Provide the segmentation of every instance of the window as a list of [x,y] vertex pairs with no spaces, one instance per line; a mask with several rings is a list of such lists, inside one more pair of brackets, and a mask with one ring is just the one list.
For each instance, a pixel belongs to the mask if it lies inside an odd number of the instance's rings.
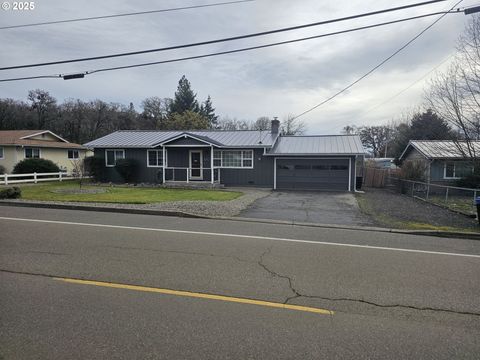
[[348,170],[348,166],[346,165],[332,165],[331,168],[331,170]]
[[38,148],[25,148],[25,158],[40,158],[40,149]]
[[106,162],[106,166],[109,167],[114,167],[118,159],[124,159],[125,157],[125,151],[123,150],[105,150],[106,152],[106,157],[105,155]]
[[214,167],[221,167],[222,165],[222,151],[215,150],[214,153],[214,159],[213,163]]
[[163,150],[149,150],[147,151],[148,155],[148,158],[147,167],[162,167],[163,165]]
[[2,147],[0,147],[0,159],[3,159],[4,157],[4,148]]
[[444,178],[447,179],[456,179],[464,177],[470,174],[472,174],[473,170],[471,164],[464,163],[458,162],[446,162],[444,166]]
[[278,164],[277,167],[277,169],[282,170],[293,170],[294,168],[294,166],[289,164],[288,165]]
[[213,153],[214,164],[212,164],[216,167],[231,168],[253,168],[253,150],[224,150],[222,151],[218,150]]
[[331,168],[331,166],[329,165],[313,165],[312,168],[314,170],[330,170]]
[[74,159],[72,160],[79,159],[79,151],[77,150],[68,150],[68,159]]
[[311,170],[311,166],[309,165],[295,165],[295,170]]

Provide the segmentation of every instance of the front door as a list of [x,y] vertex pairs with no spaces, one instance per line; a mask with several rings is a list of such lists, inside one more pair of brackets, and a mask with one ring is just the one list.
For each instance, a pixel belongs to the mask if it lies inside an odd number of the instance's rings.
[[190,179],[193,180],[202,180],[203,178],[203,170],[202,166],[203,156],[202,150],[190,150]]

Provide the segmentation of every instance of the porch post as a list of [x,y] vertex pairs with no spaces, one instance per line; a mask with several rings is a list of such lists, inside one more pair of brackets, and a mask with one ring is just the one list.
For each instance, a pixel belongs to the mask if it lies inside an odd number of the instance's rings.
[[213,149],[213,145],[211,145],[211,167],[210,165],[211,169],[211,184],[214,184],[214,168],[213,164],[214,162]]
[[162,153],[163,151],[162,158],[162,179],[163,179],[162,183],[165,183],[166,179],[166,173],[165,175],[166,167],[166,151],[165,146],[162,146]]

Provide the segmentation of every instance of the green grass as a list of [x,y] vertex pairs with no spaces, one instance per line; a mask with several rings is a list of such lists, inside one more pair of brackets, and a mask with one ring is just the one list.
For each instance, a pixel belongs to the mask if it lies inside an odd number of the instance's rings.
[[106,193],[88,194],[80,194],[56,193],[55,190],[68,189],[79,189],[79,185],[77,181],[66,181],[61,183],[57,182],[47,183],[32,185],[21,185],[22,193],[22,199],[44,201],[85,202],[115,203],[136,204],[143,204],[172,201],[221,201],[232,200],[242,195],[240,192],[213,190],[170,189],[162,188],[143,188],[137,187],[109,186],[101,186],[83,185],[82,189],[105,189]]
[[447,202],[445,202],[445,198],[442,196],[430,196],[428,200],[430,202],[443,206],[465,213],[476,214],[476,209],[473,203],[473,197],[460,197],[450,196]]

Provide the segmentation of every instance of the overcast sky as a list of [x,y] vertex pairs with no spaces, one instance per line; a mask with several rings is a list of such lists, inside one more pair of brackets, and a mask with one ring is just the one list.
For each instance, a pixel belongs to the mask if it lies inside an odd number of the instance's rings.
[[[310,41],[204,59],[94,74],[78,80],[45,79],[0,83],[0,97],[25,100],[29,89],[45,89],[60,101],[68,98],[95,99],[126,104],[132,101],[137,110],[141,111],[141,101],[149,96],[172,97],[181,76],[186,75],[201,102],[210,94],[218,115],[253,121],[261,116],[277,116],[281,119],[290,114],[298,114],[321,102],[366,72],[409,40],[437,18],[431,17],[424,19]],[[412,3],[421,0],[386,1],[258,0],[237,4],[172,12],[24,28],[1,30],[0,67],[6,66],[132,51],[207,40],[297,25]],[[371,125],[386,123],[411,108],[421,104],[426,80],[420,82],[393,100],[378,106],[419,79],[455,52],[455,43],[469,17],[462,14],[452,14],[447,16],[415,42],[372,75],[329,103],[300,118],[306,122],[308,134],[335,134],[348,124]],[[455,4],[456,0],[373,17],[245,40],[181,50],[97,61],[0,72],[0,78],[76,72],[100,68],[188,56],[326,33],[343,29],[448,9]],[[151,10],[218,2],[222,0],[160,0],[156,1],[90,0],[44,0],[35,2],[35,9],[30,11],[0,10],[0,26]],[[464,0],[459,6],[475,5],[473,0]]]

